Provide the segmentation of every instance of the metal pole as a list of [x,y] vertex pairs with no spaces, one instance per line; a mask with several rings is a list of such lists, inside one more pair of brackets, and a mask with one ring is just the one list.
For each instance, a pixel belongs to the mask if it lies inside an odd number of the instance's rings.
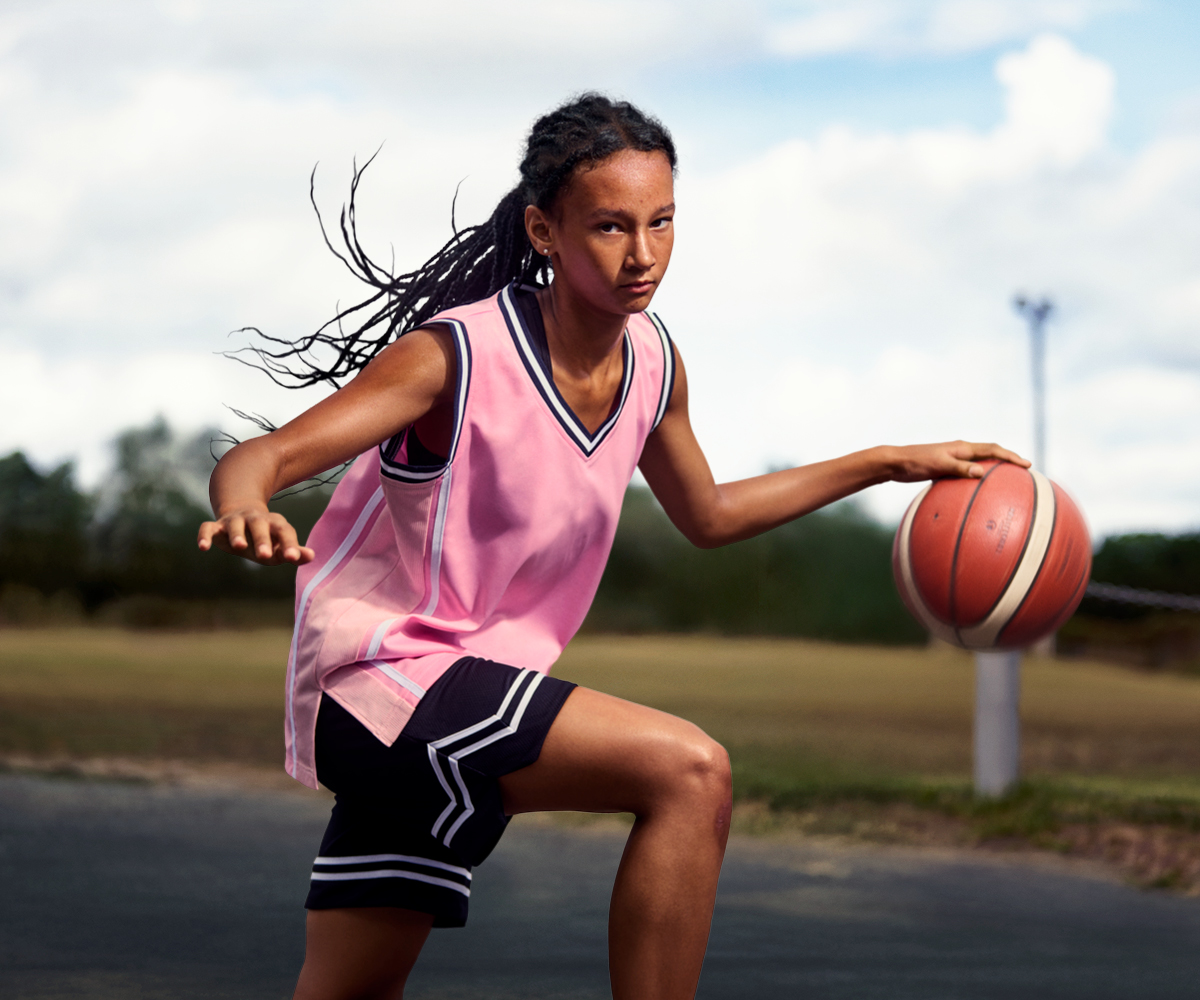
[[1030,322],[1032,378],[1034,412],[1035,464],[1039,471],[1044,472],[1046,467],[1045,388],[1045,334],[1043,322],[1036,320]]
[[1034,418],[1034,465],[1039,471],[1046,472],[1045,359],[1045,325],[1055,308],[1053,301],[1047,297],[1034,301],[1018,294],[1014,299],[1014,308],[1028,323],[1031,340],[1031,358]]
[[[1035,301],[1018,294],[1013,301],[1015,310],[1028,322],[1031,341],[1031,366],[1034,420],[1034,468],[1046,473],[1046,413],[1045,390],[1045,357],[1046,345],[1045,326],[1055,309],[1053,301],[1045,296]],[[1037,655],[1054,656],[1056,651],[1056,637],[1052,634],[1035,643],[1031,650]]]
[[[991,797],[1003,796],[1014,787],[1019,777],[1020,747],[1020,719],[1019,712],[1021,656],[1018,651],[993,651],[975,653],[976,682],[974,732],[974,783],[976,794]],[[1019,294],[1013,301],[1015,309],[1028,323],[1031,341],[1031,363],[1034,427],[1034,466],[1040,471],[1046,471],[1045,360],[1045,324],[1055,308],[1048,296],[1034,302]],[[1053,654],[1054,636],[1037,643],[1035,652]]]
[[1019,704],[1020,696],[1020,653],[1015,651],[976,652],[976,693],[974,739],[974,785],[977,796],[1002,797],[1015,785],[1019,776],[1020,738]]

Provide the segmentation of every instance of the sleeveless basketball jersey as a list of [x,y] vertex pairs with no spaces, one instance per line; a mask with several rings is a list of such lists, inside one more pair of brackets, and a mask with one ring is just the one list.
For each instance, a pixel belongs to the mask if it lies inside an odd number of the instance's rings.
[[[314,731],[322,691],[334,699],[386,744],[394,742],[426,690],[458,659],[468,654],[547,673],[586,616],[611,549],[623,497],[647,438],[663,417],[674,381],[674,356],[666,329],[649,313],[631,315],[623,339],[623,377],[611,413],[594,434],[586,429],[558,393],[546,359],[516,303],[517,288],[511,285],[487,300],[445,311],[430,322],[449,328],[457,356],[452,442],[444,464],[410,464],[408,430],[358,458],[346,473],[308,540],[317,557],[297,571],[296,621],[287,672],[286,729],[287,771],[315,789]],[[414,461],[428,457],[414,446]]]

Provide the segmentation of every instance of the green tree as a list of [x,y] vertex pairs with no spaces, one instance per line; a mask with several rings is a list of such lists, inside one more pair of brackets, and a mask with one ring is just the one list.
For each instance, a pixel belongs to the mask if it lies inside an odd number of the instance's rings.
[[[1094,555],[1092,578],[1101,582],[1175,594],[1200,595],[1200,532],[1173,535],[1143,533],[1109,536]],[[1144,618],[1157,613],[1154,608],[1086,598],[1079,611],[1088,617],[1130,620]]]
[[[173,598],[212,598],[243,597],[287,599],[294,593],[295,568],[287,566],[265,568],[219,551],[201,553],[195,544],[199,523],[213,517],[207,501],[207,483],[215,464],[211,444],[222,439],[218,430],[206,429],[186,438],[179,437],[161,417],[146,426],[127,430],[116,439],[116,466],[100,490],[92,536],[97,572],[92,584],[92,605],[113,597],[150,594]],[[327,504],[333,487],[320,486],[295,492],[272,501],[271,507],[288,517],[303,541]]]
[[46,595],[65,590],[76,590],[85,573],[87,556],[86,528],[91,514],[91,499],[75,488],[73,464],[66,463],[45,474],[39,473],[19,450],[0,460],[0,585],[17,584],[36,588]]
[[749,540],[713,550],[697,550],[679,534],[645,488],[631,487],[627,492],[614,545],[589,622],[590,628],[629,631],[716,631],[728,634],[772,634],[867,642],[921,642],[926,637],[898,600],[890,567],[891,531],[873,521],[848,502],[810,515]]

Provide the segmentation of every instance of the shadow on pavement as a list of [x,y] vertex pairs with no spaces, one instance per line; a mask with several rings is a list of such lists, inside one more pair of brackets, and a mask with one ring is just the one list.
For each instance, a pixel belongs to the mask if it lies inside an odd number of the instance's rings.
[[[727,860],[700,997],[706,1000],[775,997],[920,1000],[1195,998],[1200,967],[1200,901],[1145,893],[1053,863],[738,839]],[[0,996],[14,1000],[88,997],[100,1000],[154,1000],[289,997],[302,958],[304,897],[308,873],[327,815],[327,801],[274,792],[240,792],[0,776],[0,874],[6,898],[0,912]],[[470,924],[465,930],[434,932],[406,993],[413,1000],[493,998],[606,998],[606,902],[623,842],[618,832],[517,822],[476,877]]]

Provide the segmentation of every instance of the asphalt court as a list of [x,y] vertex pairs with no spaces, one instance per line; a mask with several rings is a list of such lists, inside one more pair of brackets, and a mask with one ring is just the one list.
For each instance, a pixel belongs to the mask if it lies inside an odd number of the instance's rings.
[[[915,1000],[1196,998],[1200,959],[1200,900],[1143,892],[1052,859],[1025,859],[735,838],[725,867],[700,998],[779,997]],[[88,997],[102,1000],[289,997],[302,956],[304,895],[308,872],[328,811],[326,801],[283,793],[59,780],[8,775],[0,777],[0,996],[14,1000]],[[604,946],[607,899],[623,840],[618,832],[518,821],[476,876],[469,927],[433,933],[405,995],[412,1000],[487,998],[598,998],[607,996]]]

